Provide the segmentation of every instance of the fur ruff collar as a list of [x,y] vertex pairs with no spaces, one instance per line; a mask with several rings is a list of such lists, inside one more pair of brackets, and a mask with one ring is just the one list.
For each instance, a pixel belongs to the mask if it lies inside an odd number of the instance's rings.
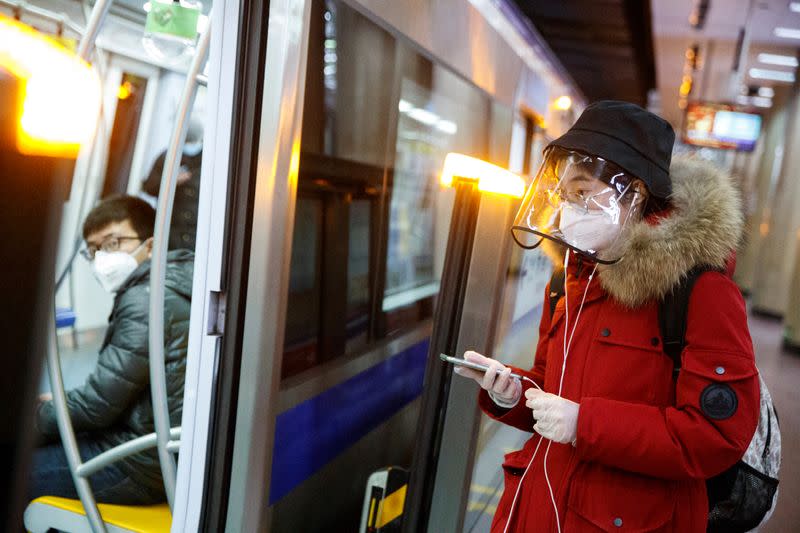
[[643,220],[630,227],[618,242],[620,261],[611,267],[602,269],[599,276],[602,287],[621,304],[634,308],[654,300],[660,300],[696,266],[706,266],[723,270],[741,239],[744,223],[741,197],[731,177],[713,164],[696,158],[683,156],[673,159],[670,170],[673,192],[670,198],[672,210],[654,223]]

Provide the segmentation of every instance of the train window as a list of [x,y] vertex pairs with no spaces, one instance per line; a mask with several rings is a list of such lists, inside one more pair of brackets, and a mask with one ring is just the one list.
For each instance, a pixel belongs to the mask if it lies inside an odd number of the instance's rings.
[[437,179],[447,152],[457,151],[485,157],[488,149],[489,101],[482,93],[448,71],[421,58],[412,56],[405,64],[398,105],[396,148],[390,206],[385,289],[382,306],[386,334],[393,334],[430,317],[438,291],[453,199],[453,190],[440,188]]
[[454,191],[440,188],[437,177],[447,153],[454,150],[485,158],[488,150],[489,98],[474,86],[426,58],[343,2],[331,0],[312,1],[296,216],[282,377],[287,378],[341,356],[359,356],[386,337],[401,335],[425,323],[432,315],[443,263]]
[[296,208],[291,260],[292,269],[290,274],[289,293],[290,304],[287,308],[285,342],[285,352],[283,366],[285,375],[291,375],[313,366],[317,361],[318,350],[316,341],[319,333],[320,293],[321,280],[320,269],[320,254],[322,239],[323,205],[322,198],[298,195]]
[[346,349],[347,353],[355,352],[367,345],[370,307],[369,273],[370,273],[371,224],[373,217],[373,205],[369,199],[359,199],[350,201],[348,233],[349,231],[347,278],[347,339]]

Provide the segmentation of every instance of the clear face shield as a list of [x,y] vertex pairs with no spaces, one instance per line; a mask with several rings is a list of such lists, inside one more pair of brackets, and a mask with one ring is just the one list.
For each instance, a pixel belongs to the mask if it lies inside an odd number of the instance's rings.
[[627,173],[615,164],[596,156],[592,156],[558,147],[552,147],[547,152],[539,172],[527,191],[512,227],[512,234],[517,244],[527,249],[535,248],[546,238],[567,246],[572,250],[602,264],[612,264],[620,259],[617,244],[629,224],[637,221],[641,218],[646,198],[646,190],[643,182]]

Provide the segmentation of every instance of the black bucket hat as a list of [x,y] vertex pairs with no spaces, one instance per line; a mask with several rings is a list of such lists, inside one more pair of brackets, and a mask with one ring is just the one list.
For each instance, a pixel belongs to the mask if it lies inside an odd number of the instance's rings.
[[652,196],[661,199],[668,198],[672,190],[669,170],[675,134],[670,124],[656,115],[632,103],[606,100],[593,103],[586,107],[573,126],[563,135],[550,143],[547,147],[556,146],[597,156],[612,162],[644,182]]

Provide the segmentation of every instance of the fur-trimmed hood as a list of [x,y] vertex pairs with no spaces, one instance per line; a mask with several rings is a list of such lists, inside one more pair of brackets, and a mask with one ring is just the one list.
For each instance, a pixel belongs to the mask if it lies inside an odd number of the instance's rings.
[[744,223],[740,195],[730,176],[711,163],[694,157],[681,156],[673,159],[670,170],[673,192],[670,198],[672,210],[656,222],[643,220],[629,227],[618,241],[618,256],[623,258],[611,267],[600,269],[599,276],[601,284],[608,294],[627,307],[638,307],[650,301],[660,299],[670,290],[693,268],[700,265],[723,269],[741,239]]

